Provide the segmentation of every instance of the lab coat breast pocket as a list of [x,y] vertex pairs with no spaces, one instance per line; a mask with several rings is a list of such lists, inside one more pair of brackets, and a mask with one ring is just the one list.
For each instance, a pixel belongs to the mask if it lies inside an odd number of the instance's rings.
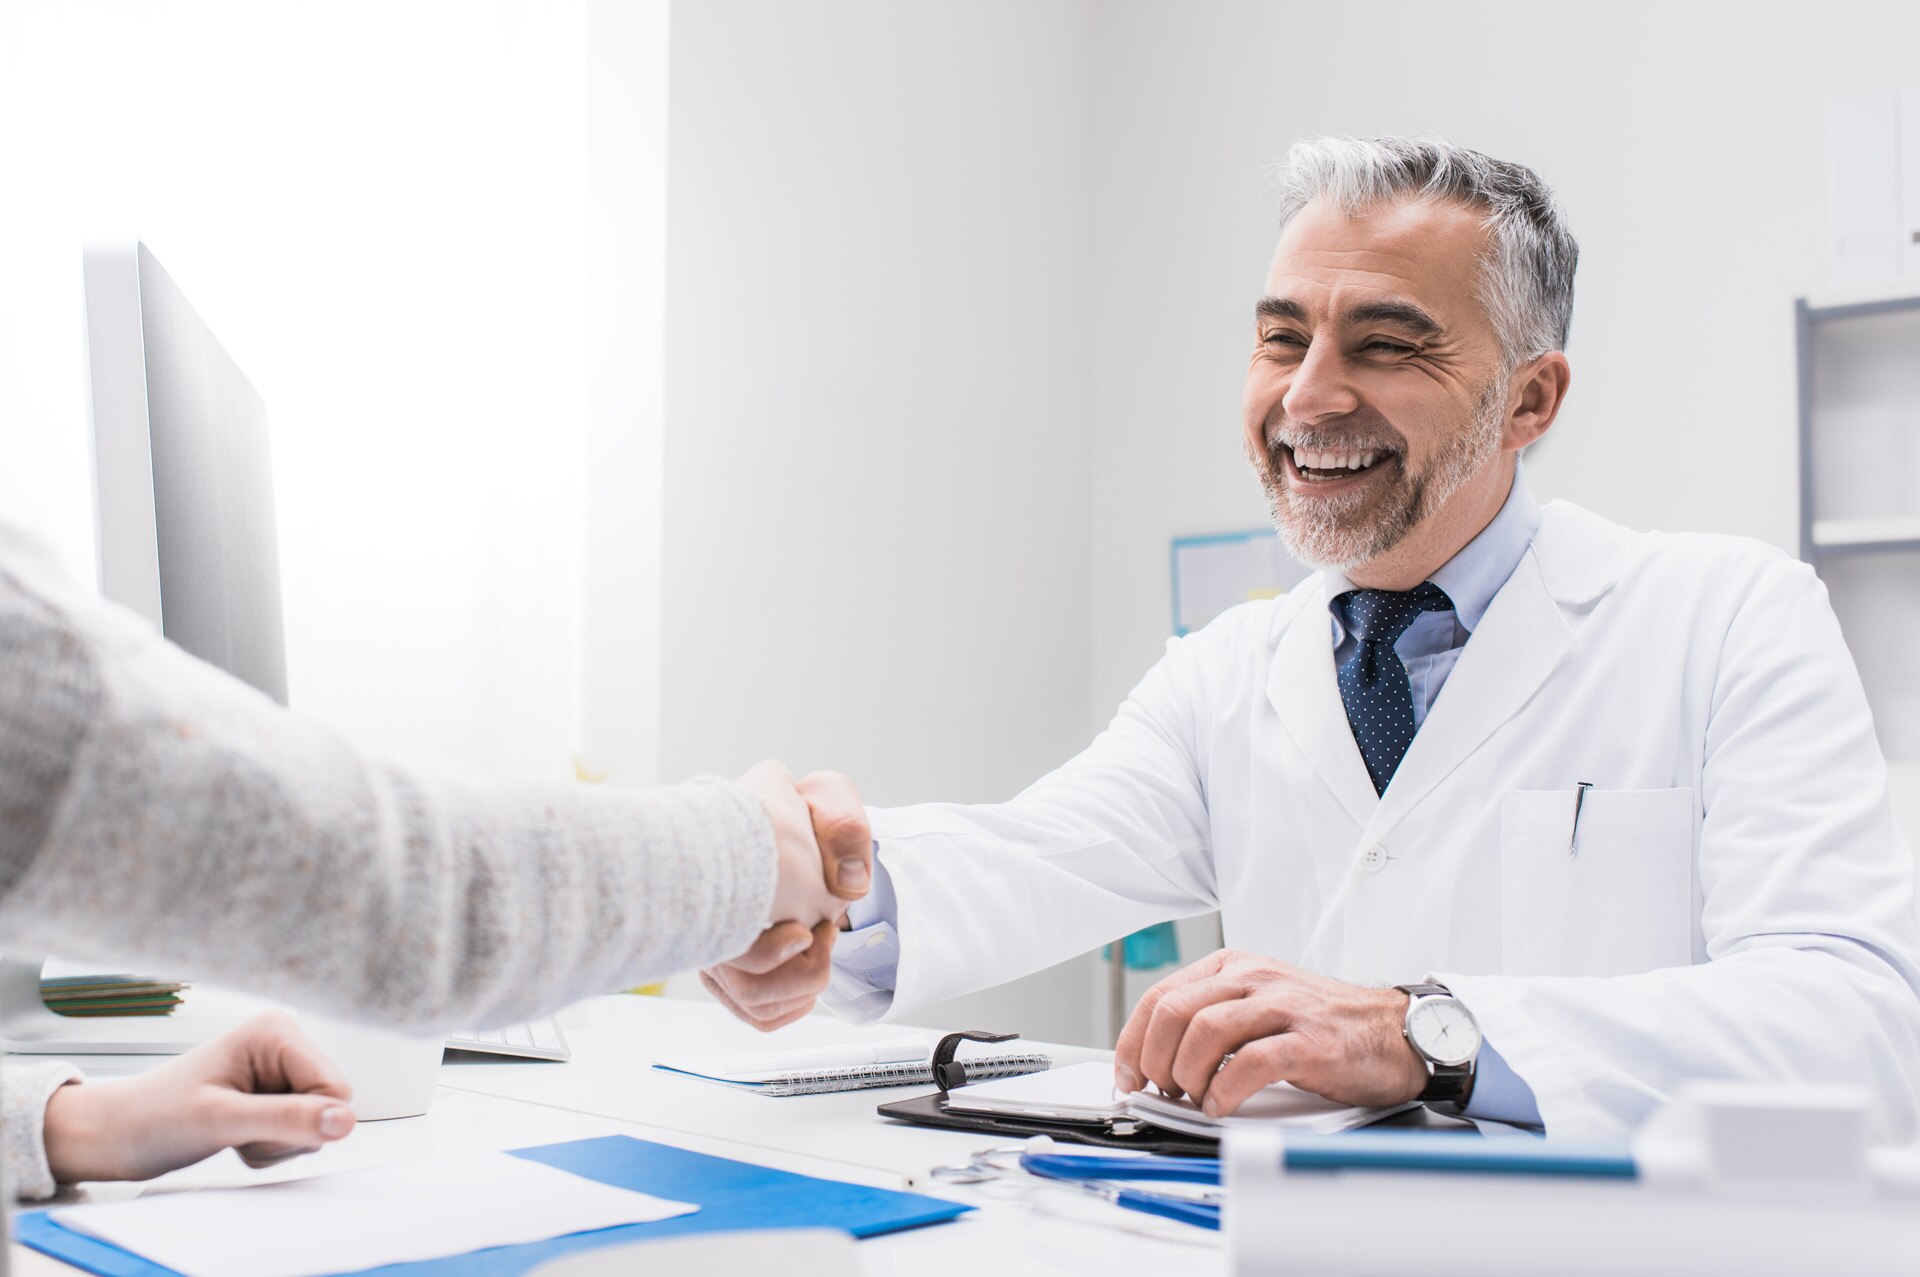
[[1577,842],[1571,854],[1575,797],[1573,787],[1552,791],[1510,791],[1503,796],[1501,810],[1502,921],[1506,975],[1613,976],[1691,964],[1695,909],[1693,858],[1694,806],[1692,789],[1640,790],[1589,789],[1581,805]]

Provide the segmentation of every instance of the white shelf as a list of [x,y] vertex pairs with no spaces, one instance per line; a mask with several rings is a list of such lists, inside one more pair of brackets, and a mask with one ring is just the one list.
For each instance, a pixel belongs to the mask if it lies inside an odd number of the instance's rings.
[[1823,549],[1862,547],[1910,543],[1920,544],[1920,516],[1909,516],[1815,520],[1812,525],[1813,544]]
[[1826,290],[1808,294],[1803,299],[1808,308],[1815,311],[1824,311],[1863,305],[1877,305],[1910,302],[1920,306],[1920,283],[1904,281],[1875,286]]

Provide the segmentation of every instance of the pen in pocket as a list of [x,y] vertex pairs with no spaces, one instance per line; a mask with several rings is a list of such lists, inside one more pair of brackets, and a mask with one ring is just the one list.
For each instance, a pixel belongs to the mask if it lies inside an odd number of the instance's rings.
[[1593,787],[1591,782],[1582,781],[1577,784],[1568,852],[1570,857],[1577,857],[1578,853],[1577,846],[1580,818],[1586,792]]

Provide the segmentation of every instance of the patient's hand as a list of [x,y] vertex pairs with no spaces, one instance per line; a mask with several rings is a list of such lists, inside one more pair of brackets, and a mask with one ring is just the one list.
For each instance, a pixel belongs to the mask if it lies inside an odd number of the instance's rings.
[[285,1013],[269,1012],[138,1077],[63,1085],[50,1096],[45,1115],[45,1143],[50,1170],[58,1182],[146,1179],[196,1162],[232,1146],[250,1166],[261,1167],[314,1150],[351,1132],[355,1122],[345,1079]]
[[[781,896],[776,892],[775,920],[744,955],[701,972],[702,984],[738,1018],[764,1031],[775,1030],[809,1013],[831,976],[831,951],[847,901],[864,897],[871,881],[872,838],[866,815],[851,781],[833,772],[816,772],[795,783],[778,764],[762,764],[742,777],[742,783],[760,793],[756,780],[777,788],[781,779],[808,816],[817,850],[813,872],[827,877],[836,898],[822,914],[781,913]],[[790,860],[783,846],[781,871],[783,888]],[[783,817],[768,805],[779,838]],[[784,795],[775,792],[783,813],[792,811]]]
[[860,817],[860,835],[853,838],[831,824],[823,826],[811,806],[811,795],[841,786],[851,795],[851,784],[835,773],[817,773],[797,783],[785,766],[777,762],[761,762],[741,776],[739,783],[760,799],[773,829],[778,859],[778,877],[769,920],[772,924],[797,923],[802,931],[824,922],[837,925],[848,902],[865,896],[871,879],[871,843],[864,833],[864,813]]

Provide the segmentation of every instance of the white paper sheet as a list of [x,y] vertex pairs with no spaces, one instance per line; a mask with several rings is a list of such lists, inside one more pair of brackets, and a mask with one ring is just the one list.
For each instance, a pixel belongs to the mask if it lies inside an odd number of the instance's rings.
[[1135,1116],[1160,1128],[1207,1137],[1222,1137],[1230,1130],[1274,1125],[1302,1132],[1331,1134],[1357,1127],[1416,1105],[1405,1104],[1387,1108],[1363,1108],[1340,1104],[1281,1082],[1270,1085],[1246,1099],[1232,1115],[1215,1119],[1206,1115],[1188,1099],[1172,1100],[1156,1091],[1142,1091],[1128,1097],[1128,1110]]
[[1189,1100],[1170,1100],[1153,1089],[1116,1097],[1112,1085],[1112,1064],[1088,1062],[1036,1074],[981,1083],[952,1091],[944,1101],[949,1108],[1001,1114],[1064,1120],[1097,1120],[1128,1115],[1162,1128],[1207,1137],[1218,1137],[1223,1131],[1238,1127],[1275,1125],[1298,1130],[1328,1134],[1360,1125],[1399,1110],[1350,1107],[1278,1082],[1246,1099],[1234,1115],[1217,1119],[1208,1117]]
[[434,1161],[235,1189],[174,1193],[126,1201],[54,1209],[51,1218],[67,1228],[91,1235],[192,1277],[310,1277],[459,1254],[487,1247],[533,1242],[578,1232],[685,1215],[699,1207],[611,1186],[505,1153],[486,1153],[447,1162]]
[[1094,1060],[1018,1077],[981,1082],[951,1091],[945,1101],[948,1108],[1011,1115],[1070,1120],[1113,1118],[1125,1114],[1125,1104],[1113,1090],[1113,1065]]

